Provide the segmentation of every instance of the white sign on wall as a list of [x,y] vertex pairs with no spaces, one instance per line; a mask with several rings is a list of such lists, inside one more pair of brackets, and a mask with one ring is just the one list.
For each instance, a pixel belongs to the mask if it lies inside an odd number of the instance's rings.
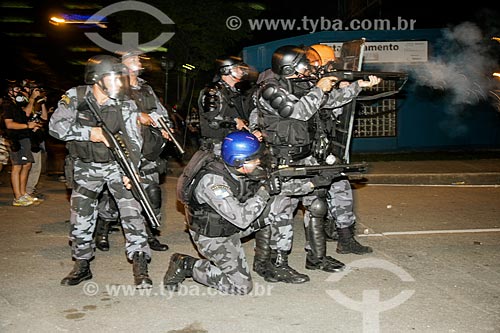
[[[387,42],[365,42],[365,47],[363,63],[370,63],[374,64],[379,63],[407,63],[428,62],[428,41],[389,41]],[[340,58],[340,51],[342,46],[342,42],[335,42],[333,43],[323,43],[325,44],[334,47],[336,56]]]

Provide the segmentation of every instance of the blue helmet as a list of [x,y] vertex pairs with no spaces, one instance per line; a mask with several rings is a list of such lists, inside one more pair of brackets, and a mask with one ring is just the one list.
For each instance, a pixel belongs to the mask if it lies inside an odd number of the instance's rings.
[[243,131],[237,131],[229,134],[223,140],[221,148],[221,156],[223,160],[227,165],[238,168],[242,166],[244,162],[260,157],[261,145],[258,139],[253,134]]

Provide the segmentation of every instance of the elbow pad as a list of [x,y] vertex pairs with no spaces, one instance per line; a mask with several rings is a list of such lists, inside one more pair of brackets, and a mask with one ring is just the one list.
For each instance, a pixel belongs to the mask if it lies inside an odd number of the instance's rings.
[[218,110],[220,98],[219,98],[217,89],[214,87],[209,87],[211,88],[207,88],[204,92],[203,99],[203,111],[208,112],[212,112]]
[[281,89],[274,85],[265,85],[262,89],[262,95],[263,99],[267,101],[272,108],[278,112],[280,116],[284,118],[288,118],[293,112],[294,102],[289,98],[289,94],[285,91]]

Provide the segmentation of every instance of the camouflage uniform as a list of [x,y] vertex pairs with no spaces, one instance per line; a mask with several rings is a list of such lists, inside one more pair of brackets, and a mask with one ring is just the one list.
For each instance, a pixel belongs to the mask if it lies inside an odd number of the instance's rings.
[[[264,210],[269,196],[265,190],[259,189],[254,196],[243,202],[239,201],[224,178],[217,174],[207,173],[201,178],[194,191],[196,201],[201,204],[207,204],[224,219],[237,227],[239,231],[229,236],[215,237],[208,237],[196,231],[190,225],[190,234],[199,252],[207,259],[198,259],[194,265],[192,275],[195,281],[230,294],[248,294],[252,289],[252,279],[249,266],[240,239],[249,235],[259,229],[254,223]],[[292,230],[282,224],[282,230]],[[286,234],[282,238],[289,238]]]
[[[121,218],[121,223],[126,239],[126,255],[131,260],[135,252],[144,252],[147,258],[151,256],[146,233],[144,219],[141,213],[142,209],[140,204],[124,186],[122,170],[117,162],[112,160],[104,163],[86,162],[77,158],[74,162],[74,188],[71,195],[71,213],[70,220],[71,224],[70,237],[72,249],[72,256],[76,259],[90,260],[94,255],[95,247],[93,236],[97,215],[97,197],[106,184],[115,199]],[[91,126],[81,126],[77,119],[80,115],[78,108],[77,88],[72,88],[63,96],[49,122],[49,132],[51,136],[64,141],[73,141],[86,142],[90,141]],[[130,143],[128,147],[130,153],[140,157],[140,147],[142,147],[142,140],[137,123],[137,105],[131,100],[123,102],[121,106],[121,114]],[[99,106],[98,113],[107,108],[115,108],[109,98],[104,105]],[[86,91],[90,94],[92,87],[88,86]]]
[[[132,93],[132,97],[137,106],[136,112],[146,112],[152,119],[156,121],[161,117],[168,123],[170,122],[167,110],[164,107],[152,89],[152,87],[148,85],[144,79],[138,77],[137,79],[139,84],[131,87]],[[149,160],[143,157],[140,164],[141,177],[145,184],[160,184],[160,178],[158,166],[159,162],[158,160]],[[117,220],[119,216],[116,206],[113,202],[108,202],[113,199],[107,192],[107,194],[103,193],[99,200],[98,211],[99,217],[107,221]],[[158,221],[161,221],[161,202],[151,202]],[[149,99],[148,99],[143,96],[152,97],[154,103]],[[149,235],[153,232],[151,230],[147,230]]]
[[337,228],[345,228],[353,226],[356,221],[356,218],[354,212],[353,195],[351,186],[349,180],[343,178],[333,182],[331,186],[328,190],[328,213],[335,221]]
[[[296,160],[284,155],[282,150],[272,148],[287,146],[291,147],[299,145],[295,142],[287,141],[294,136],[305,138],[304,145],[310,145],[309,133],[295,133],[291,130],[290,122],[279,125],[284,120],[292,120],[306,122],[321,108],[336,108],[350,102],[361,90],[358,84],[354,83],[345,88],[336,90],[326,94],[318,87],[312,86],[308,82],[302,83],[300,87],[296,87],[300,93],[288,91],[278,76],[271,73],[259,86],[264,87],[255,94],[257,108],[253,110],[250,116],[250,129],[261,131],[265,140],[270,146],[270,150],[273,155],[275,166],[284,165],[319,165],[318,161],[314,157],[307,153]],[[281,90],[293,106],[291,113],[285,117],[280,114],[278,110],[271,106],[270,101],[265,99],[261,94],[266,85],[272,85]],[[295,196],[284,198],[282,193],[273,201],[282,203],[275,206],[281,210],[271,212],[269,217],[292,220],[299,201],[300,196]],[[315,197],[303,195],[302,202],[307,207]],[[307,188],[308,179],[303,179],[303,188]],[[304,221],[306,228],[310,219],[306,217]],[[335,206],[330,197],[328,206]],[[310,249],[307,239],[305,249]],[[333,190],[331,194],[337,194]],[[311,187],[310,192],[312,192],[312,183]]]

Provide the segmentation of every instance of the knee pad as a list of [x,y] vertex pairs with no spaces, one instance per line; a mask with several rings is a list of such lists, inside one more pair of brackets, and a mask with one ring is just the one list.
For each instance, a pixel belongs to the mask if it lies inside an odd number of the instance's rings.
[[308,207],[308,210],[313,218],[316,217],[323,217],[326,215],[327,211],[327,203],[325,199],[325,198],[320,197],[322,198],[315,198]]
[[146,192],[151,203],[152,208],[155,210],[159,210],[161,208],[161,204],[162,198],[160,185],[155,183],[149,183],[145,188],[145,192]]

